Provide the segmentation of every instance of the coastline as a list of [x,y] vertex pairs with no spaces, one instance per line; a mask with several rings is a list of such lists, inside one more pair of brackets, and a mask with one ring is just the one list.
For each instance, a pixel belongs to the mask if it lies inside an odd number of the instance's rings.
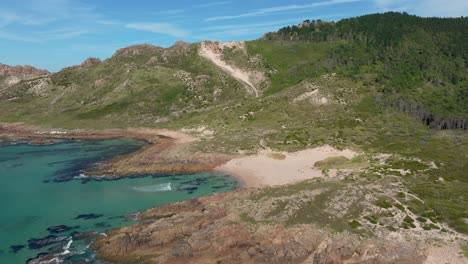
[[64,129],[49,129],[17,123],[0,123],[0,139],[11,140],[30,140],[34,143],[39,144],[49,144],[49,140],[58,139],[76,139],[80,140],[85,139],[92,140],[126,138],[144,140],[150,144],[137,151],[129,154],[115,157],[100,164],[96,164],[85,171],[86,177],[91,177],[105,175],[111,178],[125,177],[129,175],[154,173],[167,174],[193,173],[211,171],[216,167],[226,162],[232,158],[232,155],[194,152],[190,148],[191,143],[199,139],[185,133],[163,129],[136,128],[118,129],[91,130],[79,129],[68,130]]
[[[53,145],[37,146],[26,140],[6,142],[0,151],[0,158],[4,181],[2,192],[3,201],[16,200],[18,209],[7,210],[8,218],[3,219],[2,225],[12,227],[1,231],[5,244],[0,249],[7,254],[0,256],[4,263],[24,263],[28,257],[32,263],[39,263],[32,260],[34,256],[42,260],[40,253],[49,253],[61,259],[85,257],[93,252],[84,249],[96,238],[98,233],[107,232],[112,229],[131,224],[131,215],[161,205],[182,200],[187,200],[213,193],[228,191],[238,186],[233,178],[213,173],[199,173],[191,175],[147,175],[137,175],[123,179],[96,179],[90,178],[78,179],[74,177],[91,164],[119,154],[129,153],[145,145],[142,141],[122,139],[104,140],[53,140]],[[43,221],[31,222],[18,229],[14,223],[20,222],[24,218],[23,213],[40,217]],[[66,245],[65,237],[74,239],[70,254],[62,254],[61,247]],[[54,247],[43,248],[39,252],[37,248],[54,243]],[[36,206],[35,201],[40,201],[43,206]],[[163,187],[167,184],[172,185],[169,190]],[[78,237],[83,235],[84,240],[80,242]],[[34,196],[34,201],[28,201],[30,196]]]
[[102,139],[125,138],[144,140],[150,144],[135,152],[115,157],[100,164],[95,164],[83,172],[88,177],[98,177],[104,175],[109,178],[119,178],[131,175],[155,173],[160,174],[169,174],[192,173],[211,171],[219,172],[235,178],[241,188],[245,188],[293,184],[302,181],[325,176],[322,170],[314,165],[316,162],[340,156],[350,159],[359,154],[351,150],[339,150],[328,145],[312,148],[290,153],[284,152],[273,152],[270,148],[253,155],[234,155],[211,153],[195,152],[190,148],[190,144],[200,139],[186,133],[164,129],[135,128],[94,130],[76,129],[72,130],[58,129],[47,129],[16,123],[0,123],[0,138],[11,139],[27,139],[40,144],[47,144],[49,139]]
[[[360,153],[349,150],[339,150],[327,145],[290,153],[264,150],[254,155],[224,155],[191,152],[190,145],[198,139],[182,132],[166,130],[139,128],[95,130],[68,130],[46,129],[16,123],[12,124],[0,123],[0,139],[16,140],[20,139],[35,140],[39,144],[47,144],[49,139],[99,139],[130,138],[144,140],[150,143],[142,149],[133,153],[116,157],[89,169],[88,177],[103,175],[113,178],[123,177],[140,173],[187,173],[205,171],[215,171],[234,177],[241,187],[235,190],[152,208],[138,214],[144,221],[131,226],[111,230],[104,235],[98,237],[91,247],[96,251],[99,259],[121,262],[122,260],[135,261],[146,255],[150,261],[160,258],[177,261],[194,257],[200,262],[223,259],[238,260],[242,258],[260,259],[265,258],[283,261],[281,250],[288,250],[287,254],[293,254],[295,260],[302,261],[312,257],[324,260],[335,259],[344,259],[349,256],[339,253],[342,243],[346,241],[348,249],[357,252],[365,252],[371,248],[376,251],[375,259],[385,259],[389,250],[397,255],[397,259],[404,261],[411,259],[416,263],[431,262],[435,263],[445,256],[439,252],[449,250],[454,262],[461,261],[454,252],[458,246],[455,242],[447,244],[443,248],[435,247],[430,244],[418,244],[418,237],[433,238],[434,233],[406,233],[416,238],[407,240],[403,234],[387,231],[377,234],[375,238],[364,239],[353,234],[333,234],[326,228],[320,228],[310,225],[285,226],[279,217],[276,224],[269,217],[269,210],[274,213],[277,205],[281,205],[282,201],[272,196],[267,196],[260,200],[254,197],[265,194],[262,187],[269,186],[289,185],[315,178],[326,178],[333,183],[337,174],[332,171],[325,173],[315,163],[336,157],[351,159]],[[441,241],[451,241],[455,236],[442,234]],[[353,261],[366,260],[366,254],[352,257]],[[252,224],[257,219],[267,219],[264,225]],[[263,246],[243,246],[243,241],[254,241],[252,244]],[[270,248],[275,250],[274,255],[264,255]],[[205,247],[205,241],[211,241],[213,245],[223,245]],[[321,194],[312,190],[307,195],[315,196]],[[158,234],[149,240],[144,234]],[[131,254],[127,255],[127,246],[133,250]],[[242,255],[247,249],[249,256]],[[174,226],[166,231],[167,225]],[[314,242],[303,237],[313,238]]]

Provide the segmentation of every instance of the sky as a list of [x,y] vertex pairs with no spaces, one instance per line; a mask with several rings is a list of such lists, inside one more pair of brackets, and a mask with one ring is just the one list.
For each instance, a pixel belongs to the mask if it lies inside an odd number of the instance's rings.
[[453,17],[468,16],[468,0],[282,0],[191,0],[171,0],[167,1],[143,0],[126,1],[122,0],[0,0],[0,63],[12,65],[30,65],[56,72],[64,67],[79,64],[88,57],[109,58],[118,48],[144,43],[167,47],[179,40],[190,42],[197,42],[203,40],[217,40],[222,41],[255,39],[270,31],[274,31],[284,26],[297,24],[306,19],[320,19],[330,21],[372,13],[391,11],[397,11],[424,16]]

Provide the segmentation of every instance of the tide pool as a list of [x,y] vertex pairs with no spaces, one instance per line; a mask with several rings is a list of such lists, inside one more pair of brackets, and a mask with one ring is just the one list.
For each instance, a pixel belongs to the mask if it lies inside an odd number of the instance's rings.
[[143,175],[115,180],[91,180],[81,177],[82,170],[92,164],[115,156],[132,152],[142,148],[145,143],[141,141],[124,139],[111,140],[58,141],[51,145],[35,146],[25,142],[0,142],[0,263],[23,263],[42,252],[54,252],[58,255],[66,250],[72,254],[63,255],[69,263],[86,259],[92,259],[92,253],[86,248],[90,241],[86,239],[79,240],[72,237],[87,237],[79,235],[90,231],[101,232],[135,222],[127,215],[156,206],[210,194],[234,189],[238,186],[232,178],[213,173],[204,173],[184,175]]

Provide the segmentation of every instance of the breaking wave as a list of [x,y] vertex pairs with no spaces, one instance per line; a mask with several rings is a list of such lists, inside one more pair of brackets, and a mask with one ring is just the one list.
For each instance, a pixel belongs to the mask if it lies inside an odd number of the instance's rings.
[[165,183],[153,185],[145,186],[132,187],[133,190],[141,192],[157,192],[170,191],[172,190],[170,181],[169,183]]

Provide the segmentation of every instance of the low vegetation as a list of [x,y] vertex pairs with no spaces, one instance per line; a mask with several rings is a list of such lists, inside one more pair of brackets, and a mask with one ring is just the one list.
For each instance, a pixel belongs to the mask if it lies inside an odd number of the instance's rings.
[[[420,226],[425,230],[442,229],[441,223],[467,235],[468,181],[468,135],[466,131],[468,84],[468,18],[450,19],[421,18],[399,13],[387,13],[348,19],[335,23],[308,20],[301,26],[287,27],[265,35],[262,39],[246,42],[244,51],[226,49],[224,59],[242,69],[263,72],[267,78],[260,97],[256,98],[248,94],[241,83],[198,55],[199,44],[178,43],[167,49],[146,45],[135,46],[122,49],[109,59],[94,64],[71,67],[46,77],[24,81],[0,91],[0,122],[25,122],[44,126],[69,128],[152,127],[175,129],[205,127],[214,132],[208,137],[204,137],[193,145],[196,151],[226,153],[256,153],[259,149],[270,148],[278,152],[271,158],[282,159],[281,151],[295,151],[326,144],[342,149],[348,148],[364,153],[350,160],[343,157],[331,158],[314,164],[318,168],[350,173],[331,181],[311,181],[285,187],[266,188],[251,198],[257,201],[268,198],[276,201],[276,209],[256,216],[244,211],[243,218],[251,222],[280,221],[289,225],[312,223],[340,231],[371,232],[373,225],[383,226],[389,230],[410,229]],[[335,210],[330,202],[344,206]],[[372,194],[373,200],[365,200],[366,194]]]

